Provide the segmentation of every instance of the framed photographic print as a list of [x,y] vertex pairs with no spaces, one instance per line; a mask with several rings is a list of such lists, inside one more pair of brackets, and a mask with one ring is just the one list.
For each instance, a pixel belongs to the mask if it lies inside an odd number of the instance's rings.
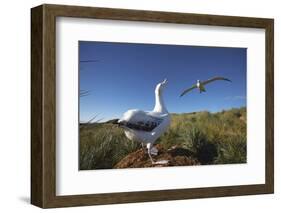
[[274,189],[274,26],[273,19],[193,14],[57,5],[42,5],[31,9],[31,94],[32,125],[31,158],[31,203],[42,208],[154,201],[273,193]]

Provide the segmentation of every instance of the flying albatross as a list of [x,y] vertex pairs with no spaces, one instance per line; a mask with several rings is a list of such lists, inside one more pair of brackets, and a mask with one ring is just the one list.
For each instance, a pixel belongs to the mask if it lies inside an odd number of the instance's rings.
[[197,83],[193,85],[191,86],[193,87],[188,88],[181,93],[180,97],[181,97],[192,90],[196,88],[198,88],[200,92],[200,93],[205,92],[206,92],[205,85],[212,82],[219,80],[222,80],[231,82],[232,81],[228,79],[223,77],[214,77],[212,78],[202,82],[199,80],[197,80]]
[[169,161],[162,160],[164,161],[154,161],[151,155],[157,155],[158,151],[153,145],[158,138],[166,131],[170,124],[170,116],[165,106],[162,95],[163,95],[163,91],[167,84],[166,78],[164,81],[158,84],[155,89],[155,108],[151,111],[144,111],[136,109],[131,109],[124,113],[122,118],[117,121],[118,125],[123,128],[126,136],[129,140],[140,142],[143,148],[145,144],[146,146],[150,160],[151,160],[152,164],[165,164]]

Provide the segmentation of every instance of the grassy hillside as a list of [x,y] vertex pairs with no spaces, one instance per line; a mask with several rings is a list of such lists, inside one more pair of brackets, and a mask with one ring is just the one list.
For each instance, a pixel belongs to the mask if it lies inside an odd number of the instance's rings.
[[[172,114],[172,121],[169,130],[157,140],[166,150],[174,146],[178,146],[190,150],[195,158],[202,164],[217,164],[246,163],[246,107],[238,109],[233,109],[216,113],[204,112],[199,112],[180,114]],[[97,169],[107,169],[112,168],[122,159],[129,154],[137,150],[141,147],[138,143],[130,141],[125,137],[123,130],[111,124],[105,123],[96,123],[92,124],[80,124],[80,169],[84,170]]]

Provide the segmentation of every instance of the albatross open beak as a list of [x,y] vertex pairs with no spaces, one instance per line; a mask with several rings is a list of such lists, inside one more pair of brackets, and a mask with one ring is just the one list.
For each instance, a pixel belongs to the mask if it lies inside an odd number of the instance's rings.
[[168,83],[167,79],[166,79],[161,83],[164,84]]

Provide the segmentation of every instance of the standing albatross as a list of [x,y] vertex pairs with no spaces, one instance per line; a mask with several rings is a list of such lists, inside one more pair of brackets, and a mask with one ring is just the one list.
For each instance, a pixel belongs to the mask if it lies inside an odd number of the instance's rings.
[[180,97],[181,97],[192,90],[196,88],[198,88],[200,93],[205,92],[206,92],[206,90],[204,86],[207,84],[218,80],[222,80],[231,82],[232,81],[228,79],[223,77],[214,77],[212,78],[202,82],[199,80],[197,80],[197,83],[193,85],[191,86],[193,87],[188,88],[181,93]]
[[162,95],[163,95],[163,91],[167,84],[166,78],[164,81],[158,84],[155,89],[155,108],[151,111],[144,111],[136,109],[131,109],[124,113],[122,118],[118,120],[119,126],[123,128],[126,136],[129,140],[140,142],[142,146],[146,145],[148,153],[150,159],[153,164],[164,164],[169,161],[159,161],[155,162],[151,155],[157,155],[158,151],[153,145],[158,138],[166,131],[170,124],[170,116],[165,106]]

